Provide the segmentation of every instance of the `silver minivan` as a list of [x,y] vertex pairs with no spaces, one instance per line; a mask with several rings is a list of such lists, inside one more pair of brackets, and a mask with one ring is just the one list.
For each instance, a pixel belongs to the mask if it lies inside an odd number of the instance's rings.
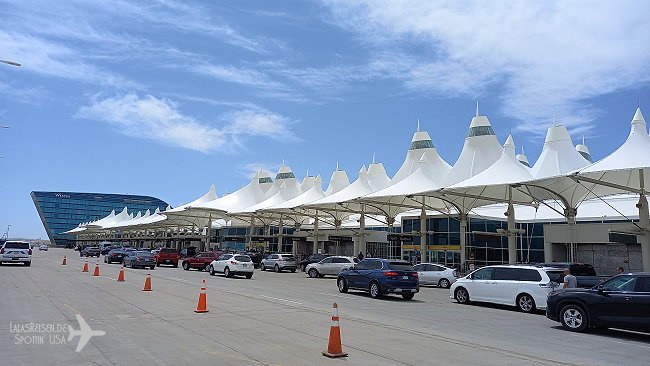
[[295,272],[297,268],[297,261],[295,257],[291,254],[285,254],[279,253],[277,254],[271,254],[261,261],[260,266],[260,270],[264,271],[268,269],[273,269],[276,273],[284,270],[290,270],[291,272]]

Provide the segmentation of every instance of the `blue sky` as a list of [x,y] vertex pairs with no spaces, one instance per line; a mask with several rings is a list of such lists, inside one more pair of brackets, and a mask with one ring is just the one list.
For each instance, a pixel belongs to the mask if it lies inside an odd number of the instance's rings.
[[522,144],[532,164],[540,153],[546,128],[551,124],[554,109],[558,122],[568,126],[576,144],[584,136],[594,158],[604,158],[624,141],[637,104],[649,111],[650,81],[649,1],[594,2],[590,1],[514,2],[346,0],[280,1],[61,1],[0,1],[0,59],[21,62],[22,68],[0,63],[0,124],[11,128],[0,130],[0,233],[11,223],[10,236],[47,237],[28,193],[34,190],[145,194],[158,197],[175,206],[203,195],[214,182],[219,196],[245,185],[254,171],[262,167],[275,172],[284,158],[301,180],[305,173],[322,174],[326,186],[337,161],[353,180],[362,164],[371,162],[373,151],[392,177],[402,162],[419,118],[445,161],[455,163],[478,99],[481,113],[488,116],[502,144],[511,131],[520,152]]

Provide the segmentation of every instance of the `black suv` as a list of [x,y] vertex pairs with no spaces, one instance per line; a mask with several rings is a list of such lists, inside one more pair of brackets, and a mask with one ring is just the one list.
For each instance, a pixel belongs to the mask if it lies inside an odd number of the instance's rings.
[[554,291],[549,294],[547,301],[546,316],[550,319],[559,322],[567,329],[572,331],[581,332],[593,327],[606,328],[610,327],[644,331],[650,331],[650,272],[621,274],[601,284],[590,289],[567,289]]

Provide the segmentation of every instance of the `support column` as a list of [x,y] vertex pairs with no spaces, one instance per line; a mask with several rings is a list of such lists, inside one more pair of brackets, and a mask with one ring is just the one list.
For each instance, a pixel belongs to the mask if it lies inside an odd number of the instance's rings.
[[[420,218],[420,241],[421,241],[420,245],[421,259],[420,263],[427,262],[427,235],[426,214],[426,210],[423,203]],[[422,199],[424,200],[424,196]]]
[[314,218],[313,231],[313,235],[314,235],[312,251],[313,254],[318,252],[319,243],[318,240],[318,236],[319,220],[318,213],[316,210],[316,214]]
[[353,253],[356,257],[359,253],[363,253],[364,257],[366,254],[366,205],[361,205],[361,215],[359,218],[359,243]]
[[508,264],[516,264],[517,262],[516,232],[515,214],[514,207],[512,201],[510,201],[506,212],[508,225],[507,229],[508,243]]
[[252,238],[254,235],[255,227],[255,223],[256,219],[255,216],[252,216],[251,220],[251,224],[249,232],[249,240],[248,242],[249,250],[253,250],[253,243]]
[[639,210],[639,223],[643,231],[642,235],[640,236],[641,250],[643,269],[644,272],[650,272],[650,232],[648,231],[650,228],[650,216],[647,198],[645,195],[643,169],[639,169],[639,176],[641,192],[637,206]]
[[464,213],[459,213],[460,225],[460,247],[461,265],[460,263],[461,272],[466,272],[467,270],[467,229],[467,221],[468,215]]
[[283,220],[282,215],[280,215],[278,231],[278,252],[281,253],[283,252],[282,248],[283,242]]

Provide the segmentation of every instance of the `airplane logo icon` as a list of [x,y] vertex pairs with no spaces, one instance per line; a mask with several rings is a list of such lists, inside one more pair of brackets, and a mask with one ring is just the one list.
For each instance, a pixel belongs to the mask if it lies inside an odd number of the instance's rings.
[[92,330],[80,314],[76,314],[76,317],[79,324],[80,328],[79,330],[74,330],[71,325],[68,325],[69,332],[68,341],[71,341],[76,335],[80,336],[79,342],[75,352],[80,352],[90,339],[93,336],[102,336],[107,333],[104,331],[98,331]]

